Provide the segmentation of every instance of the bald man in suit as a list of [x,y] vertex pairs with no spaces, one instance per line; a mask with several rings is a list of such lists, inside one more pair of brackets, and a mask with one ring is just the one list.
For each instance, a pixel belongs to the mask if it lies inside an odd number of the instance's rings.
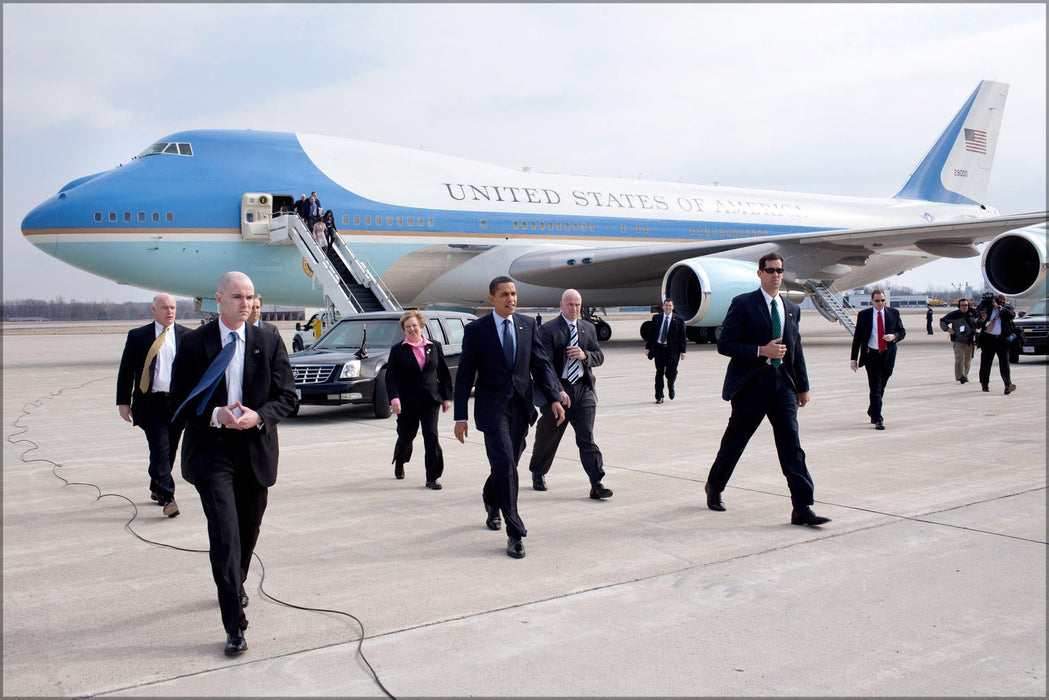
[[227,635],[225,653],[232,656],[242,654],[248,647],[243,633],[248,623],[243,611],[249,601],[243,587],[268,500],[268,488],[276,482],[278,453],[277,423],[291,412],[297,402],[293,374],[284,343],[278,335],[247,323],[254,295],[253,283],[243,272],[228,272],[219,280],[216,298],[220,311],[219,318],[186,334],[173,368],[171,398],[177,416],[187,421],[182,452],[182,476],[197,488],[208,527],[210,561],[216,586],[223,625]]

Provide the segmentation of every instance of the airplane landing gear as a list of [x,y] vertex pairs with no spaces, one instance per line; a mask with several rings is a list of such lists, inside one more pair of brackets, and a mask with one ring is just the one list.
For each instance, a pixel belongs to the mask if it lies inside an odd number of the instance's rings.
[[609,324],[596,315],[597,307],[584,307],[581,316],[586,320],[594,324],[597,336],[598,342],[606,342],[612,337],[612,330]]

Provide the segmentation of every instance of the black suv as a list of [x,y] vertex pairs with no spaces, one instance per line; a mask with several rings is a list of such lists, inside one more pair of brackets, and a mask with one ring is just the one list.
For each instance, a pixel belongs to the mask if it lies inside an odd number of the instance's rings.
[[[358,314],[342,318],[322,335],[309,349],[293,353],[290,358],[300,405],[372,404],[375,418],[388,418],[392,413],[385,385],[386,367],[390,349],[394,344],[402,342],[405,336],[398,323],[403,312],[389,311]],[[476,318],[473,314],[431,309],[423,312],[427,321],[423,334],[441,343],[453,380],[455,376],[461,351],[465,325]],[[367,356],[359,351],[364,343]]]
[[1018,316],[1013,322],[1017,336],[1017,341],[1010,349],[1010,362],[1017,362],[1020,355],[1049,354],[1049,318],[1047,318],[1047,299],[1041,299],[1034,303],[1022,316]]

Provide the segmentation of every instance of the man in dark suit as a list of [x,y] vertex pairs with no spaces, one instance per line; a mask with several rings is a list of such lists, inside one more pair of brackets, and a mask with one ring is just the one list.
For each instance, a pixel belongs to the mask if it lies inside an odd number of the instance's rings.
[[270,331],[279,335],[279,329],[273,324],[261,319],[262,296],[256,293],[252,305],[252,309],[247,321],[250,324],[266,330]]
[[548,403],[558,425],[565,420],[565,410],[561,403],[559,382],[554,374],[550,359],[539,337],[539,328],[534,319],[513,313],[517,304],[516,284],[508,277],[496,277],[490,282],[488,299],[493,306],[493,313],[466,325],[454,388],[455,437],[463,444],[468,434],[468,403],[470,392],[474,388],[474,418],[476,426],[484,435],[490,470],[482,495],[487,515],[486,524],[491,531],[501,529],[500,512],[506,521],[508,539],[507,554],[515,559],[525,557],[522,539],[527,533],[517,509],[518,491],[518,463],[524,448],[529,425],[534,423],[538,415],[533,404],[533,381]]
[[566,407],[566,421],[557,424],[552,412],[545,404],[541,409],[541,416],[536,427],[535,442],[529,468],[532,474],[533,488],[539,491],[547,491],[545,477],[552,465],[557,449],[569,423],[573,426],[582,465],[591,482],[590,499],[610,498],[614,494],[601,483],[604,476],[602,453],[594,441],[593,432],[597,402],[595,390],[596,382],[592,369],[603,364],[604,356],[598,344],[594,325],[580,317],[582,309],[581,296],[577,290],[569,289],[563,293],[560,305],[561,315],[541,326],[540,336],[546,352],[551,358],[555,375],[560,378],[560,395],[562,404]]
[[172,378],[171,398],[177,416],[187,420],[182,451],[182,476],[197,488],[208,525],[211,564],[227,639],[224,653],[236,656],[247,649],[243,631],[248,625],[242,609],[249,603],[243,585],[258,536],[270,486],[276,481],[278,457],[277,423],[291,412],[296,402],[293,374],[285,347],[279,336],[246,323],[254,294],[253,283],[243,272],[228,272],[219,280],[216,298],[220,311],[219,318],[186,334],[176,358]]
[[982,391],[989,392],[990,371],[996,356],[998,358],[1000,374],[1005,386],[1003,394],[1008,395],[1016,390],[1016,386],[1011,380],[1009,357],[1009,349],[1012,342],[1008,339],[1014,334],[1014,325],[1015,311],[1002,293],[982,300],[978,310],[979,316],[977,344],[981,350],[979,377]]
[[303,205],[303,209],[305,213],[304,219],[309,229],[312,230],[314,224],[321,220],[322,210],[320,201],[317,197],[316,192],[311,192],[311,196]]
[[797,304],[778,296],[784,271],[782,257],[777,253],[768,253],[759,260],[758,269],[761,289],[734,297],[727,313],[718,342],[718,352],[731,358],[727,370],[722,393],[723,399],[731,402],[731,414],[716,457],[707,478],[706,491],[708,508],[715,511],[725,511],[721,495],[750,438],[766,416],[771,424],[782,471],[787,480],[793,506],[791,524],[817,526],[829,522],[828,518],[817,516],[812,510],[814,488],[800,443],[796,410],[809,402],[809,385],[799,330],[800,310]]
[[897,343],[905,338],[905,332],[899,311],[887,306],[887,298],[883,290],[875,289],[871,296],[873,307],[859,311],[851,348],[850,367],[854,372],[860,367],[866,367],[869,387],[869,405],[867,413],[877,430],[884,430],[882,407],[885,388],[894,368]]
[[183,426],[182,421],[172,421],[172,414],[168,404],[172,366],[180,342],[189,329],[175,323],[176,301],[170,294],[162,293],[155,296],[151,305],[154,321],[146,325],[129,331],[118,370],[116,402],[121,418],[141,428],[146,435],[149,451],[150,497],[163,507],[163,514],[173,519],[180,512],[174,497],[175,485],[171,474]]
[[672,401],[675,397],[675,382],[677,377],[679,361],[684,359],[687,343],[684,319],[673,311],[674,301],[668,298],[662,302],[663,313],[654,315],[651,321],[645,348],[646,357],[654,360],[656,369],[655,382],[655,397],[657,405],[663,403],[665,377],[669,397]]

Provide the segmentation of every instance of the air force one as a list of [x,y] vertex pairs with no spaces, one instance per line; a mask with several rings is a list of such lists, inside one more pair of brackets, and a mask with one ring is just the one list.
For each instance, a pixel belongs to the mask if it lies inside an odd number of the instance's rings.
[[[787,272],[784,285],[796,300],[809,295],[826,318],[849,324],[839,292],[878,281],[941,257],[959,258],[980,255],[976,244],[989,241],[981,262],[988,286],[1013,297],[1046,296],[1046,211],[1004,216],[984,203],[1009,85],[982,81],[895,196],[876,199],[553,174],[514,170],[427,152],[326,136],[233,130],[189,130],[163,138],[122,166],[72,181],[23,218],[22,233],[33,245],[68,264],[121,283],[200,299],[204,309],[213,310],[215,281],[229,268],[250,275],[268,303],[354,311],[405,306],[474,309],[486,305],[488,280],[503,273],[516,280],[522,304],[556,307],[564,288],[574,287],[592,307],[652,306],[668,296],[687,320],[693,340],[712,341],[734,295],[757,288],[756,260],[770,250],[782,254]],[[294,199],[311,191],[332,212],[340,235],[327,251],[318,248],[293,209]],[[610,336],[608,325],[597,319],[602,338]]]

